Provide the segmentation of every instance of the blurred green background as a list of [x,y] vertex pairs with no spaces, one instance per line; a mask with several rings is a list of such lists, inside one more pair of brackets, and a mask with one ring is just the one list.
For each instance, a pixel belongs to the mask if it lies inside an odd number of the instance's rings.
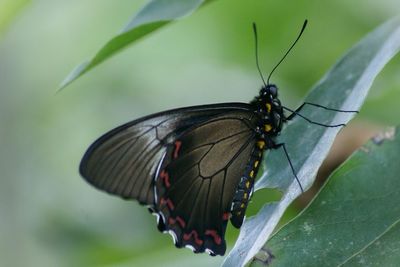
[[[104,132],[122,123],[150,113],[177,107],[199,104],[235,101],[248,102],[257,94],[262,82],[255,67],[253,34],[250,23],[257,21],[260,41],[260,60],[266,75],[296,36],[305,18],[309,19],[309,27],[294,51],[274,75],[272,80],[280,86],[281,99],[288,107],[295,107],[310,88],[346,50],[376,26],[400,12],[398,0],[279,1],[253,0],[219,0],[202,8],[190,16],[157,31],[88,73],[61,92],[56,93],[59,84],[77,63],[89,58],[107,41],[122,28],[145,1],[76,1],[45,0],[31,1],[0,0],[0,7],[0,206],[0,266],[191,266],[218,265],[223,258],[195,255],[187,249],[179,250],[175,249],[169,236],[160,234],[156,229],[155,219],[142,206],[100,192],[88,185],[78,174],[79,162],[88,145]],[[398,57],[388,65],[378,78],[360,115],[342,134],[342,140],[362,142],[371,133],[383,126],[399,124],[400,77],[398,73],[400,62]],[[233,246],[237,232],[230,228],[227,235],[229,247]],[[255,193],[255,202],[263,202],[265,191]],[[250,213],[255,213],[257,203],[250,206]],[[336,145],[333,151],[340,154],[340,144]]]

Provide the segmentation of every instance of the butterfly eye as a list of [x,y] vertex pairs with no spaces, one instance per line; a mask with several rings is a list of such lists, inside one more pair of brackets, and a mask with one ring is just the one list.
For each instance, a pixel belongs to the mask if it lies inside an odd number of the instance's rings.
[[270,94],[272,97],[272,98],[276,98],[277,96],[278,89],[277,88],[275,85],[269,85],[268,88],[268,90]]

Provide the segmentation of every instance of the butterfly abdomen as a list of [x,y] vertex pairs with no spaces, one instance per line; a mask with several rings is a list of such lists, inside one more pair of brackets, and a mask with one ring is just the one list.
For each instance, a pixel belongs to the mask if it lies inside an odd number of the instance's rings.
[[250,158],[247,165],[244,173],[238,185],[232,202],[231,215],[231,222],[234,227],[240,228],[243,222],[244,216],[253,191],[254,183],[256,177],[259,169],[262,158],[265,142],[262,140],[258,140],[253,150]]

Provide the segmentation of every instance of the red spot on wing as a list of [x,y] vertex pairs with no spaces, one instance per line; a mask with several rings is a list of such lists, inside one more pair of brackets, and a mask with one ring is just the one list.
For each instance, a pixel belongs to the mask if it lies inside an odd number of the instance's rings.
[[209,235],[213,237],[214,241],[217,245],[220,245],[222,241],[221,237],[219,236],[215,230],[206,230],[205,233],[207,235]]
[[203,240],[202,240],[198,238],[198,234],[197,231],[193,230],[188,234],[186,233],[183,235],[183,239],[187,241],[191,239],[192,235],[194,238],[194,240],[196,244],[200,246],[201,245],[203,244]]
[[223,213],[222,219],[225,221],[229,219],[230,215],[230,213],[228,212],[224,212],[226,213]]
[[183,235],[183,239],[187,241],[188,240],[190,239],[191,235],[186,233]]
[[176,224],[178,221],[178,224],[182,227],[180,228],[184,228],[186,224],[185,222],[181,217],[177,216],[176,218],[170,217],[168,221],[170,225]]
[[182,143],[181,141],[176,141],[174,145],[175,145],[174,151],[173,153],[173,157],[175,160],[178,156],[179,151],[181,147]]
[[174,205],[172,201],[168,198],[166,199],[162,197],[161,199],[160,197],[160,204],[161,206],[166,204],[170,210],[174,210]]
[[163,205],[165,205],[166,201],[163,197],[161,198],[160,199],[160,203],[161,207]]
[[167,188],[169,188],[171,184],[170,185],[169,176],[168,172],[167,172],[164,170],[162,170],[160,174],[160,177],[161,179],[164,183]]
[[177,220],[178,222],[181,226],[183,228],[184,228],[186,224],[185,225],[185,221],[180,217],[178,215],[176,218],[176,222]]

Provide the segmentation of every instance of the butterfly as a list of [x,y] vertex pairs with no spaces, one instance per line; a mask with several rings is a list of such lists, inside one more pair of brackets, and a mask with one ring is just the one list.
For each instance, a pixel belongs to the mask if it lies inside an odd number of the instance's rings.
[[[276,142],[276,137],[281,131],[283,124],[292,119],[304,105],[318,105],[306,102],[294,111],[282,106],[278,96],[278,86],[269,83],[270,76],[297,42],[305,28],[306,20],[299,35],[282,59],[271,72],[266,83],[258,65],[257,30],[253,23],[256,42],[256,62],[264,83],[258,95],[249,103],[227,103],[195,106],[170,110],[143,117],[120,126],[103,135],[88,148],[80,164],[80,172],[84,179],[97,188],[126,199],[133,199],[146,206],[158,217],[158,230],[172,234],[176,248],[189,247],[196,253],[207,252],[211,255],[224,255],[226,247],[225,233],[229,219],[233,227],[240,228],[252,193],[255,180],[265,150],[283,148],[299,186],[303,190],[294,170],[284,144]],[[285,116],[284,109],[292,112],[291,116]],[[341,125],[326,125],[331,128]]]

